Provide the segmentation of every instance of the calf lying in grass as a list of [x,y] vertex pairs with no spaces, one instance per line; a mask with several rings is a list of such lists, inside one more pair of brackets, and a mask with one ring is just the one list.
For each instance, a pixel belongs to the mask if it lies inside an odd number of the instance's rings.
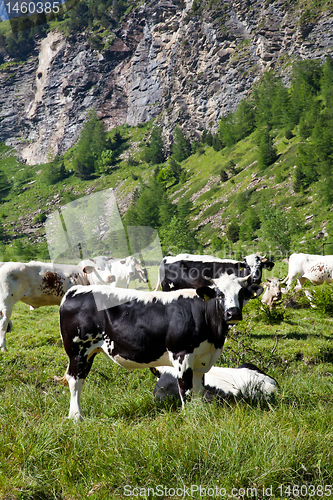
[[[250,363],[245,363],[236,368],[225,368],[213,366],[204,376],[204,400],[211,401],[215,398],[218,400],[230,400],[243,398],[254,400],[267,400],[276,392],[277,384],[275,380],[263,372],[257,367]],[[174,367],[165,366],[154,368],[150,369],[158,379],[153,391],[155,398],[160,401],[164,401],[169,397],[173,397],[180,400],[179,395],[176,373]]]

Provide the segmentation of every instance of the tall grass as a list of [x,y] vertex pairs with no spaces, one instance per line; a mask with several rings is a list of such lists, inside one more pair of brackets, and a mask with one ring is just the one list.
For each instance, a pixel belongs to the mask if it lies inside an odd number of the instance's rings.
[[[155,402],[152,395],[155,378],[148,370],[128,372],[114,364],[102,355],[97,356],[83,390],[82,403],[85,420],[79,423],[66,419],[69,408],[69,389],[53,381],[53,375],[62,375],[68,362],[59,336],[58,309],[54,307],[31,311],[24,304],[16,304],[12,318],[14,329],[7,337],[8,351],[0,355],[0,498],[8,500],[53,499],[64,500],[130,498],[157,498],[157,485],[167,489],[161,498],[181,497],[174,494],[172,488],[192,488],[194,498],[207,498],[195,488],[224,488],[230,498],[247,498],[235,492],[241,489],[248,489],[248,497],[262,498],[262,488],[272,488],[273,498],[282,498],[280,485],[330,485],[333,479],[333,425],[332,365],[327,358],[320,357],[321,350],[332,345],[332,326],[320,312],[312,309],[291,309],[289,322],[281,322],[278,327],[261,321],[253,322],[253,305],[246,308],[243,323],[227,342],[224,355],[218,363],[237,365],[238,359],[231,357],[231,351],[241,350],[244,360],[257,362],[256,353],[261,352],[263,361],[270,360],[269,371],[279,382],[279,392],[276,398],[266,404],[253,404],[243,401],[232,404],[206,404],[196,400],[189,401],[184,410]],[[276,343],[276,335],[279,339],[273,356],[268,355]]]

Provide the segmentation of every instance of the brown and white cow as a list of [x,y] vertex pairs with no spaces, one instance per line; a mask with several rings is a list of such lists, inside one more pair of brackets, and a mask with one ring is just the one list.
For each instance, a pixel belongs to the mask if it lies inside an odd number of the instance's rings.
[[299,291],[305,283],[307,279],[315,284],[322,284],[325,282],[329,283],[332,282],[333,262],[333,255],[322,256],[313,254],[295,253],[289,257],[288,272],[288,276],[280,283],[286,283],[286,291],[290,290],[293,279],[297,279],[297,284],[294,291]]
[[42,306],[55,305],[60,305],[62,299],[68,289],[75,285],[86,285],[112,282],[113,276],[109,277],[107,273],[96,266],[90,266],[88,270],[82,265],[74,265],[56,264],[34,261],[28,263],[14,262],[6,262],[0,268],[0,350],[6,350],[6,332],[10,331],[11,325],[10,319],[14,305],[19,300],[29,305],[34,309]]

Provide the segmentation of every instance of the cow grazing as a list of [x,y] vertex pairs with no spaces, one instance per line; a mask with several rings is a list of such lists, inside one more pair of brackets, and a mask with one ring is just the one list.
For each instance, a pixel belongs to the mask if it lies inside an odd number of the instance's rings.
[[262,294],[261,302],[264,304],[269,306],[270,310],[272,310],[273,305],[277,303],[281,298],[282,294],[281,289],[280,282],[279,278],[274,277],[269,279],[268,278],[267,282],[263,283],[264,288],[265,286],[265,291],[263,295]]
[[[246,363],[239,366],[237,369],[233,368],[212,367],[204,376],[204,399],[209,402],[216,398],[219,401],[230,400],[244,398],[254,400],[265,400],[270,398],[275,392],[277,388],[277,384],[275,380],[263,372],[257,367],[250,363]],[[152,368],[151,371],[159,378],[153,390],[154,397],[160,401],[165,401],[171,397],[179,400],[179,394],[176,374],[174,368],[168,366],[166,367]]]
[[234,275],[225,275],[211,282],[213,286],[205,286],[195,290],[191,289],[168,292],[150,292],[102,286],[74,287],[66,293],[60,308],[60,328],[64,345],[69,361],[66,378],[68,382],[71,395],[69,417],[81,419],[80,395],[96,354],[101,351],[118,364],[128,369],[162,366],[172,366],[176,369],[179,393],[183,406],[187,391],[192,389],[196,395],[203,395],[203,374],[211,368],[221,352],[229,326],[242,320],[242,307],[251,298],[262,293],[263,288],[255,284],[247,285],[248,277],[238,278]]
[[176,290],[186,288],[198,288],[208,284],[206,278],[215,279],[224,274],[234,274],[239,277],[243,277],[251,274],[251,283],[260,284],[262,276],[262,269],[272,270],[274,263],[269,261],[264,257],[254,254],[245,257],[243,261],[238,261],[225,259],[221,259],[207,255],[180,254],[172,257],[165,257],[162,261],[160,265],[158,282],[155,291],[161,287],[163,291]]
[[108,276],[100,269],[91,266],[87,271],[80,265],[71,265],[55,264],[33,261],[28,263],[12,262],[6,262],[0,268],[0,348],[2,351],[6,350],[6,334],[14,305],[19,300],[31,306],[33,309],[48,305],[59,305],[66,292],[71,286],[79,284],[81,285],[98,284],[102,273],[103,281],[109,281]]
[[294,279],[297,279],[297,284],[295,287],[295,291],[299,291],[308,279],[315,284],[322,284],[325,282],[329,283],[332,282],[333,260],[333,255],[322,256],[313,254],[295,253],[289,257],[288,272],[288,276],[280,283],[285,283],[286,287],[285,291],[289,290]]

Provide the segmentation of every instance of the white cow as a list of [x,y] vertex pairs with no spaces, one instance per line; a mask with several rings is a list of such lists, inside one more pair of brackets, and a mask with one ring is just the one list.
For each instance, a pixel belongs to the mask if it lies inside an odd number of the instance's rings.
[[[235,398],[246,398],[254,400],[264,400],[268,399],[276,392],[277,384],[275,380],[263,372],[257,367],[250,363],[246,363],[236,368],[226,368],[213,366],[204,376],[204,386],[205,390],[204,395],[206,401],[210,401],[215,398],[220,401],[227,400],[231,400]],[[169,397],[174,397],[179,399],[179,395],[177,381],[177,374],[174,367],[166,366],[155,368],[150,369],[158,379],[153,391],[155,398],[160,401],[164,401]]]
[[289,260],[288,275],[281,283],[286,283],[286,292],[290,289],[292,281],[297,278],[297,286],[295,287],[295,291],[299,291],[306,281],[308,279],[315,284],[321,284],[324,282],[332,282],[333,257],[332,255],[322,256],[313,254],[295,253],[290,256]]
[[32,261],[28,263],[14,262],[6,262],[0,268],[0,350],[6,350],[6,332],[10,331],[11,325],[10,319],[15,303],[20,300],[35,309],[47,305],[59,305],[67,290],[74,285],[84,285],[97,284],[103,282],[110,282],[113,278],[108,276],[107,272],[95,266],[72,265],[56,264]]
[[[144,282],[148,281],[146,277],[144,269],[140,265],[139,261],[132,256],[122,259],[116,259],[111,257],[99,256],[82,262],[83,265],[91,263],[92,267],[97,266],[108,274],[110,281],[106,282],[115,287],[124,288],[128,288],[130,280],[135,278],[136,276]],[[89,269],[89,266],[84,268]]]

